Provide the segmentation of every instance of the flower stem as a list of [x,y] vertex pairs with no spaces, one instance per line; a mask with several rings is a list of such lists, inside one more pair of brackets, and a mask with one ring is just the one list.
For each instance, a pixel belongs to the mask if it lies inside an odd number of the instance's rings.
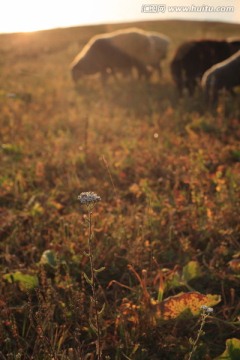
[[187,360],[191,360],[192,358],[192,356],[195,351],[197,347],[197,342],[198,344],[199,339],[203,332],[203,328],[205,324],[206,320],[209,315],[207,313],[203,312],[202,314],[200,327],[198,331],[197,336],[192,345],[192,349]]
[[102,359],[101,346],[100,332],[99,317],[97,304],[96,285],[96,279],[94,269],[94,263],[92,247],[92,235],[93,237],[92,230],[92,213],[90,210],[88,214],[89,216],[89,235],[88,240],[89,254],[91,273],[91,284],[92,294],[94,309],[95,319],[96,323],[97,337],[96,347],[97,353],[97,359],[100,360]]

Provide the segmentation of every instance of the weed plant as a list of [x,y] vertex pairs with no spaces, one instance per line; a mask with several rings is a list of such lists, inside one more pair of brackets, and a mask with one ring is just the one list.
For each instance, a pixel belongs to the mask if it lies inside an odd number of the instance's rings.
[[201,336],[205,334],[204,333],[203,329],[206,321],[208,317],[213,311],[213,309],[204,305],[202,305],[201,308],[202,312],[200,320],[200,326],[197,333],[196,339],[194,340],[191,338],[189,339],[192,346],[192,348],[188,358],[188,360],[191,360],[197,348],[198,344],[198,342]]
[[[163,76],[149,81],[118,77],[117,81],[112,78],[103,86],[99,78],[83,79],[74,87],[68,66],[82,46],[95,34],[129,26],[129,24],[62,29],[25,34],[0,34],[1,70],[0,117],[0,359],[41,360],[92,360],[100,358],[114,360],[186,360],[193,349],[191,360],[206,360],[218,358],[225,350],[227,340],[236,346],[239,336],[240,289],[239,284],[240,179],[239,124],[240,118],[239,93],[234,97],[221,97],[218,106],[212,111],[206,109],[200,95],[178,98],[169,70],[169,63],[177,46],[188,38],[225,38],[239,34],[239,25],[203,22],[155,21],[133,25],[145,29],[163,32],[172,39],[169,55],[163,65]],[[102,199],[93,210],[80,216],[77,194],[93,189]],[[203,305],[214,308],[214,313],[203,322],[205,336],[196,324]],[[97,317],[104,303],[105,309],[97,322]]]
[[91,302],[93,303],[95,319],[95,326],[89,317],[90,326],[93,329],[97,336],[96,347],[96,352],[98,360],[102,360],[101,337],[101,330],[99,320],[99,318],[104,309],[103,306],[100,312],[98,309],[98,301],[96,291],[96,274],[104,270],[104,267],[97,269],[95,268],[95,264],[93,250],[93,240],[92,217],[92,212],[95,204],[101,200],[99,196],[92,192],[84,192],[79,195],[78,199],[82,205],[85,205],[88,213],[88,217],[87,219],[89,232],[88,237],[88,253],[86,253],[86,256],[89,257],[91,273],[90,279],[85,272],[83,274],[87,282],[91,286],[92,292]]

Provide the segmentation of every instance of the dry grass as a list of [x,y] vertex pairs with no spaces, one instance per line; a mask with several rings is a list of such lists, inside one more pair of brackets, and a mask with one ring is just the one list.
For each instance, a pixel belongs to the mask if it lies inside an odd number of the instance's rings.
[[[96,337],[89,323],[91,288],[85,281],[83,273],[90,275],[89,261],[84,252],[87,248],[87,229],[84,225],[84,213],[77,202],[77,195],[83,191],[94,191],[103,198],[93,213],[95,261],[96,268],[106,267],[105,271],[98,274],[97,300],[106,307],[100,319],[104,359],[175,359],[186,359],[191,349],[189,338],[195,338],[197,330],[197,318],[188,313],[179,317],[167,319],[159,315],[157,301],[191,290],[206,294],[220,295],[222,300],[214,309],[214,314],[208,318],[193,359],[212,359],[223,352],[226,339],[239,336],[239,231],[240,167],[239,96],[235,99],[223,99],[214,113],[207,112],[199,94],[192,99],[178,99],[169,73],[169,61],[177,45],[186,39],[202,37],[225,37],[239,34],[239,25],[168,21],[135,24],[145,29],[160,31],[173,38],[169,56],[165,63],[163,77],[150,83],[127,79],[116,82],[112,80],[103,88],[100,81],[85,79],[74,89],[69,70],[69,64],[85,42],[94,34],[127,26],[130,24],[63,29],[26,34],[0,35],[1,71],[0,105],[1,111],[0,183],[1,289],[0,358],[28,360],[53,359],[94,359]],[[192,264],[197,267],[195,275],[191,271]]]

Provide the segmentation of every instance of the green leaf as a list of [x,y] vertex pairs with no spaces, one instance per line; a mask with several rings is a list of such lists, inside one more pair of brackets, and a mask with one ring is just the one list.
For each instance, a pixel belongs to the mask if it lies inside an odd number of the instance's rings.
[[93,285],[93,280],[89,278],[85,272],[83,272],[84,277],[87,283],[91,285],[92,287]]
[[161,290],[160,287],[158,293],[157,301],[160,302],[163,300],[163,296],[164,292],[162,288]]
[[44,209],[39,202],[35,202],[29,211],[29,214],[33,217],[34,217],[44,214]]
[[199,263],[196,261],[191,261],[185,266],[184,266],[182,274],[185,282],[188,282],[193,279],[201,276],[201,271]]
[[238,150],[232,150],[230,154],[232,158],[232,160],[236,162],[240,162],[240,151]]
[[51,268],[55,268],[57,266],[57,262],[55,254],[52,250],[48,250],[44,251],[42,255],[40,260],[40,264],[50,266]]
[[99,273],[105,270],[105,267],[102,267],[98,269],[94,269],[95,274],[96,273]]
[[181,276],[180,276],[179,272],[176,272],[172,274],[171,278],[167,279],[165,285],[164,283],[165,287],[164,291],[166,291],[170,289],[178,287],[182,285],[183,285],[182,282]]
[[189,340],[189,342],[192,346],[194,344],[194,340],[190,337]]
[[104,313],[105,307],[105,303],[104,303],[100,311],[98,311],[98,315],[102,315],[103,311]]
[[96,335],[98,332],[96,326],[94,325],[90,319],[89,318],[89,323],[90,327],[94,332]]
[[25,291],[33,289],[38,286],[38,279],[37,275],[32,275],[24,274],[19,271],[16,272],[3,275],[3,278],[9,282],[10,283],[15,282],[19,283],[19,286],[22,291]]
[[240,358],[240,340],[236,338],[231,338],[233,339],[227,339],[226,344],[226,348],[224,352],[218,357],[213,360],[239,360]]
[[15,144],[6,143],[1,145],[1,150],[4,154],[8,155],[13,156],[15,160],[18,160],[22,155],[22,151],[21,147]]

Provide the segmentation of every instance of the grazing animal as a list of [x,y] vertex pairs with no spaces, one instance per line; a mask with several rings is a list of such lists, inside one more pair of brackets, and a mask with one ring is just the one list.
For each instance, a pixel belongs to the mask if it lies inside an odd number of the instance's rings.
[[236,86],[240,86],[240,49],[239,51],[227,59],[213,66],[205,72],[202,78],[201,85],[205,94],[208,103],[213,104],[218,100],[218,91],[225,89],[233,94],[233,88]]
[[137,28],[128,28],[130,29],[120,30],[108,34],[110,43],[125,53],[135,58],[145,65],[159,70],[161,61],[166,58],[170,40],[167,36],[156,32],[145,31]]
[[184,88],[187,88],[190,95],[193,95],[197,84],[205,71],[215,64],[220,62],[229,57],[240,48],[240,42],[235,41],[231,42],[224,40],[192,40],[184,43],[178,48],[170,65],[172,76],[180,95],[181,95]]
[[240,39],[238,38],[228,38],[227,41],[230,47],[231,53],[232,54],[236,53],[239,49],[240,51]]
[[158,68],[160,71],[160,61],[166,57],[169,40],[166,36],[153,32],[148,32],[136,28],[122,30],[94,36],[85,46],[73,61],[71,68],[73,80],[76,81],[83,75],[88,75],[97,73],[101,73],[104,77],[110,72],[115,73],[119,71],[124,72],[130,72],[133,67],[136,68],[140,76],[149,77],[151,73],[150,68]]

